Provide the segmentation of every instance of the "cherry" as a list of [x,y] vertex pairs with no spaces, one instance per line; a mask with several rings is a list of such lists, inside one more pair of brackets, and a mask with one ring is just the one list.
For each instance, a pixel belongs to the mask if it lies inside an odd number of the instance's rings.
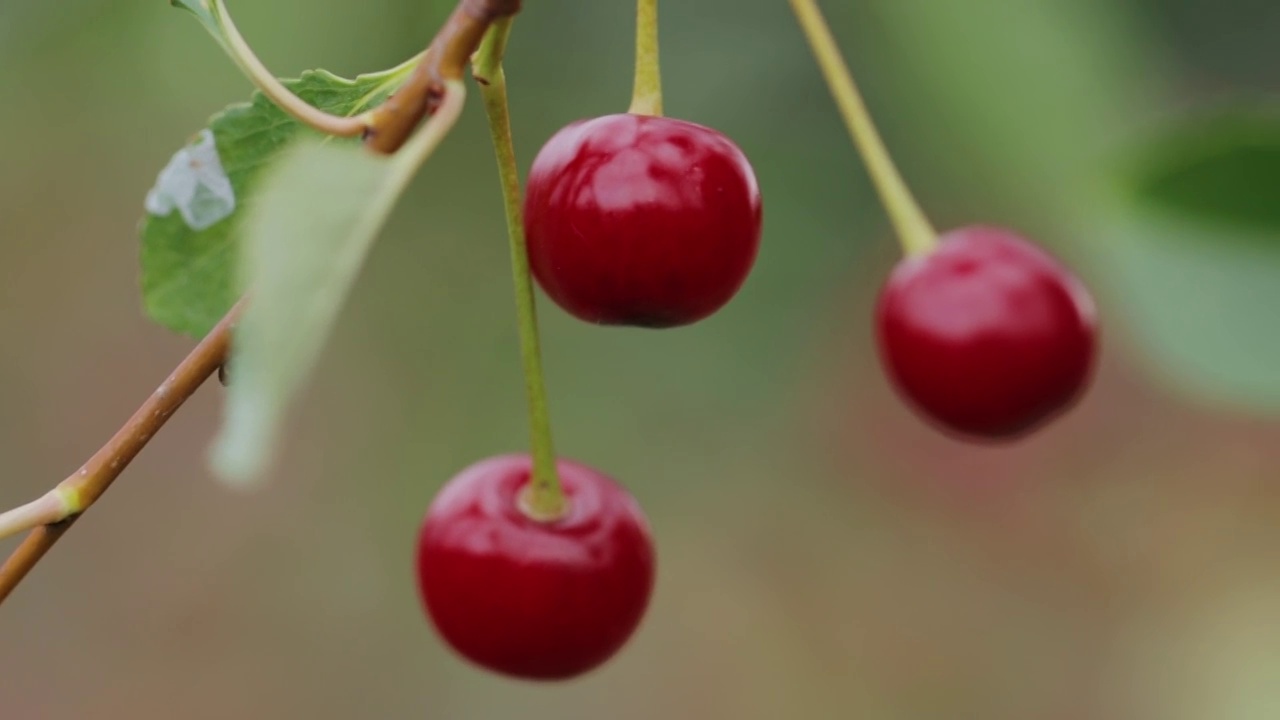
[[429,508],[420,530],[417,553],[418,582],[425,608],[436,629],[456,651],[478,665],[509,676],[534,680],[566,679],[590,671],[612,657],[635,631],[648,605],[654,580],[654,550],[646,520],[633,497],[613,480],[590,467],[563,459],[557,463],[568,514],[551,522],[532,518],[520,499],[531,478],[532,460],[525,453],[491,457],[468,467],[447,483]]
[[524,224],[532,273],[546,293],[567,312],[583,320],[600,324],[662,328],[685,325],[704,319],[722,307],[741,289],[758,253],[762,220],[761,199],[755,175],[745,155],[731,140],[711,128],[681,120],[641,114],[616,114],[572,123],[555,134],[538,153],[530,170],[524,207]]
[[1079,280],[1047,252],[1007,229],[974,225],[944,234],[935,250],[908,256],[895,268],[880,295],[877,310],[877,326],[881,360],[900,394],[940,427],[960,435],[993,440],[1010,439],[1027,434],[1074,405],[1091,377],[1096,349],[1096,320],[1093,299]]

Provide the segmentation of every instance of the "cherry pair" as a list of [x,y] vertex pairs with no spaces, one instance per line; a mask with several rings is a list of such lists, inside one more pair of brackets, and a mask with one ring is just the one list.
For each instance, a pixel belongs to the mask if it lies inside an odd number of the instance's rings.
[[[761,226],[761,198],[752,168],[738,147],[715,130],[679,120],[621,113],[571,124],[549,139],[533,163],[525,205],[525,229],[533,273],[549,296],[573,316],[599,324],[669,327],[702,320],[726,304],[742,285],[757,255]],[[980,226],[960,229],[943,236],[936,250],[906,258],[893,272],[878,301],[877,327],[881,358],[892,380],[913,405],[940,427],[971,438],[1010,439],[1030,432],[1072,405],[1088,381],[1095,350],[1095,312],[1085,287],[1053,257],[1008,230]]]
[[[761,199],[750,164],[737,146],[715,130],[681,120],[627,113],[574,123],[555,135],[533,162],[525,202],[527,248],[532,273],[557,302],[576,316],[595,323],[666,327],[690,323],[708,316],[728,302],[745,280],[757,253],[761,221]],[[647,607],[654,580],[654,550],[648,527],[637,504],[623,488],[600,472],[562,458],[556,467],[567,508],[555,518],[540,518],[521,499],[532,484],[533,462],[528,455],[507,455],[480,461],[453,478],[432,503],[419,533],[418,574],[421,598],[436,629],[459,654],[486,668],[513,677],[542,680],[565,679],[585,673],[609,659],[635,631]]]

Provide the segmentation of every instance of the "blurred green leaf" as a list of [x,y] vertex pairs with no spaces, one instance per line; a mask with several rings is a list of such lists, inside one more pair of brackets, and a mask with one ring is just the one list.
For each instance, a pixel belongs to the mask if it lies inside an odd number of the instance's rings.
[[247,311],[236,331],[226,420],[214,450],[214,468],[226,480],[241,482],[255,478],[267,461],[288,402],[308,374],[366,254],[397,194],[393,182],[397,166],[386,158],[368,153],[358,146],[327,144],[307,137],[279,159],[245,221],[242,272],[253,291]]
[[1240,110],[1187,121],[1172,128],[1138,152],[1127,182],[1136,202],[1192,219],[1239,229],[1280,235],[1280,113]]
[[[319,136],[292,119],[259,92],[249,102],[231,106],[212,118],[207,131],[178,153],[158,179],[147,201],[148,213],[141,226],[142,295],[147,312],[157,322],[177,332],[199,337],[212,328],[238,297],[240,291],[234,276],[236,226],[241,209],[257,194],[260,174],[277,160],[282,147],[300,135]],[[399,85],[409,66],[403,66],[349,80],[318,69],[283,83],[303,99],[331,114],[353,116],[382,101]]]
[[465,101],[466,85],[459,81],[448,81],[441,109],[392,156],[376,155],[356,144],[333,144],[314,138],[299,138],[264,179],[261,191],[246,215],[237,275],[250,290],[247,308],[236,329],[231,360],[231,386],[224,423],[215,444],[212,461],[215,472],[226,482],[244,484],[258,479],[268,463],[288,405],[311,372],[368,251],[410,181],[455,124]]
[[[1091,211],[1085,199],[1093,190],[1118,130],[1126,127],[1137,114],[1151,112],[1167,81],[1164,69],[1145,53],[1138,31],[1146,30],[1128,16],[1122,4],[1103,0],[971,0],[967,2],[904,2],[900,0],[871,0],[844,3],[854,32],[848,47],[856,66],[860,47],[882,49],[864,69],[869,100],[895,153],[900,154],[904,171],[923,197],[936,194],[931,215],[966,222],[982,216],[1020,227],[1050,244],[1058,237],[1071,239],[1080,216]],[[830,3],[835,14],[842,3]],[[880,93],[890,101],[877,102]]]
[[1135,331],[1151,358],[1178,386],[1211,400],[1258,409],[1280,409],[1280,329],[1274,311],[1280,304],[1280,115],[1232,112],[1181,123],[1136,151],[1122,174],[1119,211],[1114,227],[1122,233],[1109,258]]

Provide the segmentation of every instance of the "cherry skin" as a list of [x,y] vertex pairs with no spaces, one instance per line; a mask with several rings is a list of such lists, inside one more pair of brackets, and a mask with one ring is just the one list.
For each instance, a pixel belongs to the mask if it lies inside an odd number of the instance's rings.
[[973,225],[943,235],[937,248],[923,255],[907,257],[895,268],[879,296],[876,317],[881,362],[902,396],[941,429],[969,439],[1010,440],[1032,432],[1074,405],[1091,379],[1097,344],[1097,323],[1094,302],[1083,284],[1065,267],[1045,251],[1010,230]]
[[561,680],[587,673],[612,657],[636,630],[646,610],[654,582],[654,549],[646,520],[633,497],[612,479],[589,467],[565,459],[557,464],[568,507],[566,516],[550,522],[532,519],[523,509],[521,494],[530,481],[532,462],[527,454],[490,457],[464,469],[445,486],[430,506],[420,530],[417,549],[419,591],[432,624],[455,651],[476,664],[507,676],[532,680]]
[[762,221],[762,204],[756,177],[745,155],[730,139],[710,128],[677,119],[631,114],[616,114],[572,123],[555,134],[542,148],[531,166],[524,206],[524,224],[531,269],[543,290],[563,309],[580,319],[597,324],[663,328],[685,325],[704,319],[728,303],[745,282],[758,253]]

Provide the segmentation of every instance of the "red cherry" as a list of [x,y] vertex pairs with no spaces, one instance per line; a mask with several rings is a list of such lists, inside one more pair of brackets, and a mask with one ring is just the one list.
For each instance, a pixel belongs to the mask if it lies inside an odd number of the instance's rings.
[[546,293],[567,312],[587,322],[661,328],[690,324],[707,317],[725,305],[742,286],[757,256],[763,209],[755,175],[745,155],[731,140],[713,129],[682,120],[633,114],[618,114],[572,123],[553,135],[536,156],[528,178],[524,220],[531,270]]
[[1071,407],[1081,395],[1091,376],[1096,350],[1096,322],[1094,302],[1082,283],[1065,267],[1039,247],[1003,228],[976,226],[945,233],[936,249],[923,255],[906,257],[893,271],[879,298],[877,310],[878,338],[882,363],[901,394],[936,424],[959,435],[995,440],[1015,438],[1030,432]]
[[654,581],[654,552],[647,522],[633,497],[614,481],[592,468],[564,459],[557,464],[568,507],[567,516],[551,522],[532,519],[522,508],[520,497],[530,480],[532,463],[527,454],[495,456],[464,469],[444,487],[429,508],[420,531],[417,554],[418,583],[426,610],[436,629],[455,650],[476,664],[506,675],[533,680],[567,679],[598,667],[616,653],[637,628],[647,607]]

